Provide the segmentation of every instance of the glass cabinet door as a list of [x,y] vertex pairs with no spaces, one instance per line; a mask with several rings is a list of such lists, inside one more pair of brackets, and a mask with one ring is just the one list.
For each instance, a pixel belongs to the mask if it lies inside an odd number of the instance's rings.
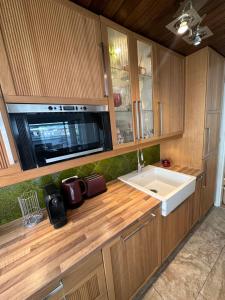
[[116,127],[117,143],[120,144],[131,142],[134,140],[133,129],[132,102],[131,89],[130,70],[129,66],[128,45],[128,40],[127,35],[111,28],[107,27],[109,50],[110,63],[111,77],[113,98],[115,114],[116,123]]
[[153,86],[152,75],[152,47],[148,44],[141,41],[137,40],[137,44],[138,66],[139,92],[140,105],[141,123],[141,134],[144,139],[152,137],[154,134],[154,126],[153,103],[153,95],[152,90]]

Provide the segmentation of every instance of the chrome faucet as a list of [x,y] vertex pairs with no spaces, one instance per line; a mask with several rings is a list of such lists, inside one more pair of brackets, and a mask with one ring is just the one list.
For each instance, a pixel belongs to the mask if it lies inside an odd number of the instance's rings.
[[137,159],[138,163],[137,170],[138,173],[141,173],[142,169],[142,167],[143,169],[145,165],[144,164],[144,158],[142,149],[138,149],[137,152]]

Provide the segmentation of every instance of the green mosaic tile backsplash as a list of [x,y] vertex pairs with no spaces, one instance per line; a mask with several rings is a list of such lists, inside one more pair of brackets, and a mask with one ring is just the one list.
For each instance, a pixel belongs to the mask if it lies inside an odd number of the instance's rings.
[[[72,176],[76,175],[80,177],[86,176],[94,173],[98,173],[103,175],[106,179],[108,181],[115,179],[119,176],[123,175],[132,171],[137,168],[137,157],[136,152],[133,152],[103,160],[93,163],[88,164],[78,167],[66,170],[60,172],[35,179],[0,189],[0,225],[11,221],[21,217],[20,209],[18,203],[17,197],[21,195],[23,192],[31,190],[36,190],[42,207],[44,207],[44,198],[43,189],[44,185],[53,182],[59,186],[62,179]],[[155,146],[144,149],[144,156],[145,164],[152,164],[160,160],[160,145]]]

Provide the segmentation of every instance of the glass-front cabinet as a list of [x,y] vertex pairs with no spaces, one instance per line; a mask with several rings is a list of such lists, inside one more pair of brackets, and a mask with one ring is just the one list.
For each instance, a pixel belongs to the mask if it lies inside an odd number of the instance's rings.
[[154,134],[154,115],[153,110],[154,112],[153,105],[153,87],[152,64],[152,46],[144,42],[137,40],[137,44],[138,78],[138,98],[140,105],[140,111],[141,135],[142,139],[146,139],[151,138]]
[[107,51],[106,55],[108,63],[108,76],[110,109],[112,128],[114,140],[114,147],[124,144],[146,140],[154,136],[154,120],[153,89],[152,54],[152,47],[151,43],[143,41],[131,32],[117,25],[112,25],[106,21],[106,23],[103,22],[103,36]]
[[135,141],[134,140],[133,119],[132,105],[131,86],[130,66],[129,62],[128,39],[127,35],[111,28],[107,26],[109,61],[110,59],[110,68],[112,91],[112,99],[114,107],[116,127],[116,136],[117,144],[121,144]]

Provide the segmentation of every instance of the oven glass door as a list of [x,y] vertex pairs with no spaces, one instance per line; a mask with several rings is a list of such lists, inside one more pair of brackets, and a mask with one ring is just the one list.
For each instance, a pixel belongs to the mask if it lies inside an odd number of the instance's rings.
[[27,115],[27,118],[30,135],[32,142],[32,146],[39,166],[41,166],[59,161],[103,151],[104,147],[103,129],[101,115],[98,113],[81,113],[54,113],[54,115],[46,114],[47,113]]

